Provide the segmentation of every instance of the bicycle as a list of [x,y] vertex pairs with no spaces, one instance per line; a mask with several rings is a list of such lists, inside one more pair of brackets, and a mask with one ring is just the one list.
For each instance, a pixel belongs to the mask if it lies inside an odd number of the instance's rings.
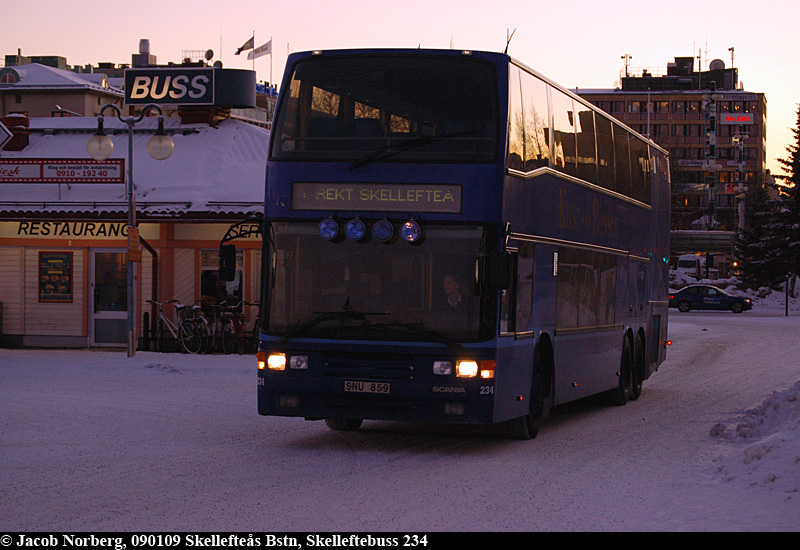
[[245,337],[247,341],[246,344],[246,348],[249,353],[256,353],[258,349],[260,333],[260,317],[261,311],[259,302],[252,303],[250,302],[242,302],[248,306],[254,306],[258,307],[257,314],[252,329],[251,329],[249,338]]
[[222,342],[223,332],[221,325],[221,315],[222,311],[225,307],[224,302],[220,304],[212,304],[206,301],[202,300],[197,302],[195,309],[199,309],[201,313],[197,318],[203,340],[202,347],[202,353],[209,354],[218,351],[224,351]]
[[246,337],[245,335],[244,316],[240,309],[241,305],[245,302],[240,302],[234,306],[223,306],[229,308],[229,311],[220,311],[220,319],[221,345],[223,353],[227,354],[234,353],[241,355],[244,353]]
[[[167,330],[172,336],[173,340],[178,342],[182,348],[186,353],[196,354],[200,351],[202,343],[202,336],[199,329],[191,320],[186,318],[185,313],[186,305],[178,304],[176,299],[165,302],[152,301],[148,300],[147,303],[157,304],[158,310],[158,317],[155,335],[155,343],[156,351],[160,352],[165,351],[164,335]],[[163,306],[169,303],[176,303],[176,311],[180,320],[176,323],[171,321],[163,312]]]

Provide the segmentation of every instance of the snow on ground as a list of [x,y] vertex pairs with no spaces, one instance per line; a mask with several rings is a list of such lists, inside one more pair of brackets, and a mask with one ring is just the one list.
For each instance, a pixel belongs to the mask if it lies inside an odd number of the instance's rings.
[[[361,434],[330,433],[322,424],[293,419],[256,416],[253,356],[197,356],[140,352],[133,359],[120,352],[77,350],[0,350],[0,531],[178,530],[299,531],[451,531],[570,530],[574,531],[753,530],[796,531],[800,525],[800,341],[800,305],[795,301],[784,319],[782,293],[758,298],[753,310],[742,314],[693,312],[670,314],[670,336],[675,342],[662,369],[646,383],[642,399],[620,408],[585,405],[558,411],[534,442],[512,442],[469,430],[368,424]],[[633,432],[640,444],[639,449],[619,445],[621,434]]]
[[711,435],[734,441],[738,443],[727,454],[718,459],[717,472],[721,473],[726,481],[753,486],[757,485],[788,494],[796,494],[800,499],[800,381],[788,390],[775,392],[760,405],[733,419],[715,424],[710,430]]

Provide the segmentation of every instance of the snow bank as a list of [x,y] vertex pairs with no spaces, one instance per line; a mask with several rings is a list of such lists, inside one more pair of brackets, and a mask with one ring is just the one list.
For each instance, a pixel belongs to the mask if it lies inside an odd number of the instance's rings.
[[711,436],[729,440],[735,447],[717,460],[716,472],[722,475],[726,482],[741,483],[752,486],[756,485],[791,494],[800,492],[800,381],[788,390],[774,393],[760,405],[729,421],[715,424],[710,431]]

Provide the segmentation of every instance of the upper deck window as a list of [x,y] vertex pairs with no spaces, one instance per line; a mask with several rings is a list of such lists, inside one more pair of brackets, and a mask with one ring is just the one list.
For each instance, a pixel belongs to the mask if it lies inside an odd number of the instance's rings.
[[287,92],[283,94],[273,132],[272,158],[284,160],[323,160],[360,162],[401,161],[442,163],[488,163],[496,161],[498,136],[498,99],[496,70],[492,64],[469,57],[406,55],[322,56],[300,61],[294,66]]

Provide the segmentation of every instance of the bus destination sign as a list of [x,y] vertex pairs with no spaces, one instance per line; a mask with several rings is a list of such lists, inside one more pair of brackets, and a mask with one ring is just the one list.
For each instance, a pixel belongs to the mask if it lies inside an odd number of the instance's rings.
[[403,184],[381,183],[324,183],[294,182],[292,188],[292,210],[331,210],[376,211],[384,212],[391,211],[427,213],[461,213],[461,186],[449,184]]

